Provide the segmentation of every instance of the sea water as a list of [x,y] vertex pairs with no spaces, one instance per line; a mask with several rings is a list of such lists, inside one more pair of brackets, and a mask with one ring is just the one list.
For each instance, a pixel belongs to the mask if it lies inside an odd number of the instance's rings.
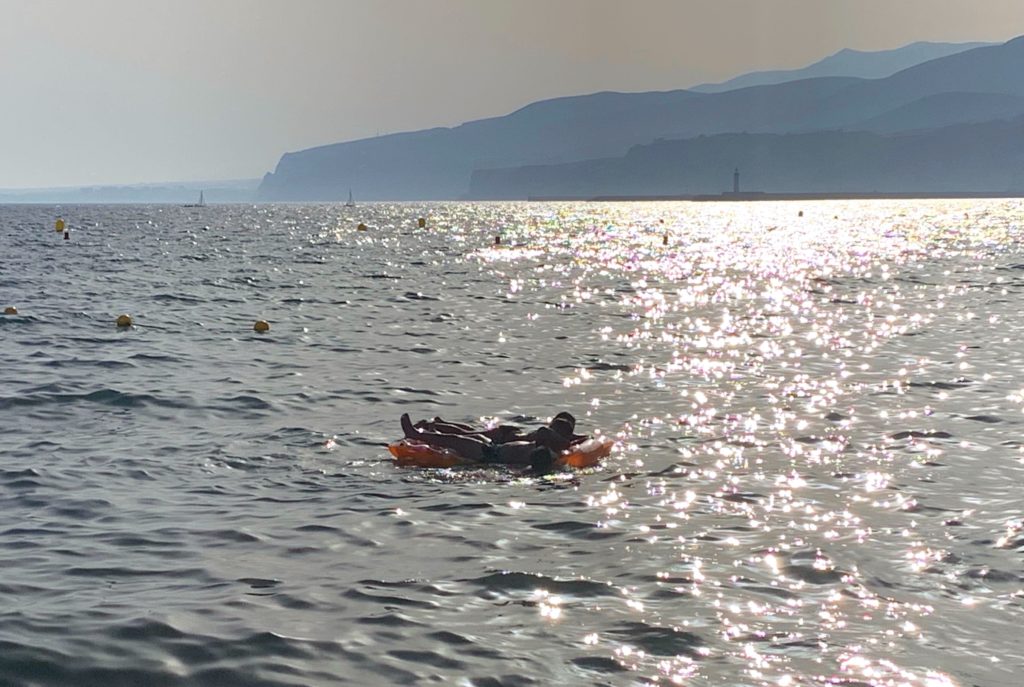
[[[1024,319],[1024,206],[1017,200],[739,203],[517,204],[1,207],[0,212],[0,306],[19,309],[0,321],[0,685],[685,685],[1007,686],[1020,684],[1024,614]],[[576,415],[579,431],[615,438],[616,450],[598,469],[539,477],[501,469],[421,470],[395,468],[385,446],[399,436],[398,415],[536,426],[563,409]],[[71,228],[68,241],[52,229],[59,214]],[[134,327],[115,326],[119,314],[132,315]]]

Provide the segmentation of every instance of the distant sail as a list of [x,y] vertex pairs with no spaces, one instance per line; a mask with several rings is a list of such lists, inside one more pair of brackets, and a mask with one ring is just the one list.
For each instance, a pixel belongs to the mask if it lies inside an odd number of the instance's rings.
[[197,203],[187,203],[182,207],[205,207],[204,193],[200,190],[199,198]]

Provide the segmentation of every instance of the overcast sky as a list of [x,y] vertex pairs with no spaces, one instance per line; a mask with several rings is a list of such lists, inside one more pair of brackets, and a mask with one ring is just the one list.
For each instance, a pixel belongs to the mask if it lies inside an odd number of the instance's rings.
[[801,67],[845,47],[867,50],[890,49],[915,41],[1003,41],[1024,33],[1024,0],[0,0],[0,188],[201,180],[257,177],[273,169],[282,153],[323,144],[405,130],[455,125],[464,121],[504,114],[539,99],[604,90],[636,91],[676,89],[756,70]]

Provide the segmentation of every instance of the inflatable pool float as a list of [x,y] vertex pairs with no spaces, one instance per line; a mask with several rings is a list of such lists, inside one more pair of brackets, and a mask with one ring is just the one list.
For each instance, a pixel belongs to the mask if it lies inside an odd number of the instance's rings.
[[[396,465],[402,467],[446,468],[480,464],[463,458],[449,449],[437,448],[408,438],[389,444],[388,450],[394,456]],[[601,458],[608,456],[614,443],[610,438],[598,437],[584,441],[562,452],[555,463],[555,467],[587,468],[597,464]]]

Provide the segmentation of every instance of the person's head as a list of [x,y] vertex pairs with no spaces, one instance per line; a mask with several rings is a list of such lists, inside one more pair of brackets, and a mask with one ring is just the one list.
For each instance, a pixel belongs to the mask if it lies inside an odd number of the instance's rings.
[[557,417],[550,423],[549,427],[558,434],[567,439],[572,439],[574,427],[569,421],[561,417]]
[[565,411],[562,411],[555,415],[552,422],[563,420],[569,423],[570,427],[570,431],[574,431],[576,423],[576,420],[573,415]]

